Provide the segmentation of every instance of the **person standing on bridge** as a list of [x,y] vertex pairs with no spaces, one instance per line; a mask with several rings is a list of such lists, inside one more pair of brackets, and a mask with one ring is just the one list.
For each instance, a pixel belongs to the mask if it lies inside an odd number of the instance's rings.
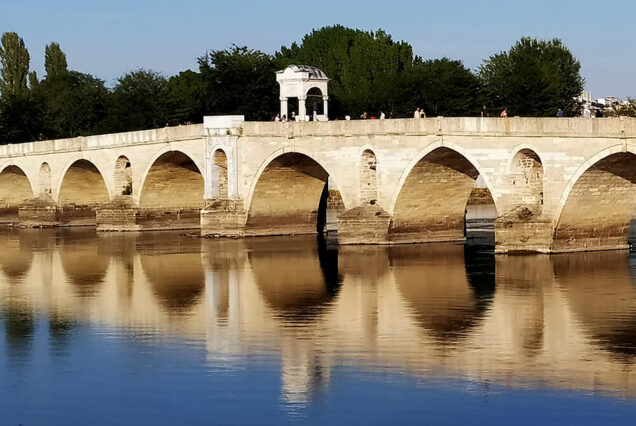
[[417,108],[416,109],[414,113],[414,118],[420,118],[421,114],[420,113],[420,109],[419,107]]
[[501,118],[506,118],[508,117],[507,110],[505,107],[501,112],[500,115]]

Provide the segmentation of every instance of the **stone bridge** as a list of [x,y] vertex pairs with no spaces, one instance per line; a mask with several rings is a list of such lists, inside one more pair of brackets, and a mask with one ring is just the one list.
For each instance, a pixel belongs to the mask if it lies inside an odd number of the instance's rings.
[[443,118],[315,122],[244,122],[240,116],[205,117],[204,124],[80,138],[0,146],[0,194],[3,221],[28,226],[96,225],[99,230],[200,229],[203,234],[230,236],[304,234],[337,228],[340,243],[389,244],[463,240],[466,203],[478,180],[490,193],[497,212],[495,235],[497,252],[531,251],[558,252],[626,248],[630,222],[636,206],[636,119],[497,118]]

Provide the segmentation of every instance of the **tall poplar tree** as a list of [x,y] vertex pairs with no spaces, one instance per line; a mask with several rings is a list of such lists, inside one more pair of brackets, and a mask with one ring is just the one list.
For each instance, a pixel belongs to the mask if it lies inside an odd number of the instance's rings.
[[5,32],[0,39],[0,63],[2,67],[0,74],[0,95],[5,96],[12,95],[17,96],[27,93],[27,80],[29,69],[30,56],[23,40],[14,32]]
[[46,78],[48,79],[56,77],[67,72],[68,70],[66,55],[61,49],[59,43],[53,42],[45,46],[45,69],[47,74]]

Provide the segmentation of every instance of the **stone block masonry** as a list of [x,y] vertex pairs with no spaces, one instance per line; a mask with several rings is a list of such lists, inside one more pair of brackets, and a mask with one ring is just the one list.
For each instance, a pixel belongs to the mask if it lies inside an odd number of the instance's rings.
[[[7,223],[17,219],[24,226],[53,226],[96,225],[100,231],[202,228],[202,235],[239,236],[313,233],[337,228],[341,243],[398,243],[463,239],[465,207],[478,179],[488,191],[498,218],[495,228],[497,252],[530,251],[550,252],[626,248],[628,227],[636,205],[636,119],[498,118],[446,118],[312,122],[244,122],[241,116],[206,117],[205,124],[98,136],[0,146],[0,200]],[[130,197],[125,207],[111,204],[121,196]]]

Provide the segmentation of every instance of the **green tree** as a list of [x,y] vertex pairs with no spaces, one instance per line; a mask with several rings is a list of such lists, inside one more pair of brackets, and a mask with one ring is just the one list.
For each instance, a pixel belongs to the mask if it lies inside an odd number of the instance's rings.
[[13,95],[25,95],[27,92],[27,77],[29,69],[30,56],[23,40],[14,32],[5,32],[0,39],[0,63],[2,67],[0,74],[0,95],[4,96]]
[[493,55],[482,64],[479,71],[489,105],[496,108],[507,108],[509,114],[531,116],[555,116],[559,108],[563,109],[569,116],[578,113],[578,107],[575,97],[583,91],[584,81],[580,74],[580,63],[560,40],[540,40],[524,37],[511,47],[509,51]]
[[636,117],[636,99],[628,98],[628,100],[622,103],[617,104],[614,108],[614,115],[619,116]]
[[47,138],[63,138],[94,134],[101,130],[101,123],[105,119],[107,107],[108,93],[103,81],[90,75],[74,71],[59,70],[60,72],[52,74],[47,74],[47,78],[33,89],[33,95],[44,108],[44,133]]
[[407,85],[408,89],[403,95],[409,101],[406,105],[409,111],[401,111],[402,114],[412,113],[414,107],[422,107],[429,116],[464,116],[479,115],[482,104],[479,78],[474,74],[459,61],[446,58],[430,60],[426,60],[416,57],[412,68],[409,72],[409,76]]
[[151,70],[140,69],[128,73],[119,78],[110,96],[107,117],[104,124],[104,132],[128,131],[162,127],[167,123],[168,117],[166,94],[167,79],[161,74]]
[[67,61],[65,53],[61,50],[60,45],[54,42],[49,44],[45,48],[45,69],[47,74],[47,78],[54,78],[68,71]]
[[42,105],[28,93],[19,95],[7,94],[0,98],[0,144],[35,141],[43,138],[44,125],[43,120],[44,113],[42,109]]
[[404,72],[410,68],[413,60],[412,48],[407,42],[395,42],[385,31],[367,32],[338,25],[322,28],[304,36],[301,45],[294,43],[289,47],[283,46],[276,56],[276,63],[280,69],[292,63],[315,66],[324,71],[331,80],[329,91],[331,116],[357,115],[364,111],[375,111],[384,110],[389,114],[394,114],[401,109],[405,109],[402,105],[404,101],[400,88],[405,76]]
[[268,120],[278,111],[278,89],[275,78],[276,68],[270,56],[262,52],[235,45],[225,50],[216,50],[198,58],[200,73],[205,92],[205,109],[207,113],[226,114],[244,114],[248,120]]
[[186,70],[175,76],[169,78],[166,88],[166,94],[168,106],[168,120],[171,125],[182,124],[190,122],[201,122],[205,113],[205,88],[200,74],[190,70]]

